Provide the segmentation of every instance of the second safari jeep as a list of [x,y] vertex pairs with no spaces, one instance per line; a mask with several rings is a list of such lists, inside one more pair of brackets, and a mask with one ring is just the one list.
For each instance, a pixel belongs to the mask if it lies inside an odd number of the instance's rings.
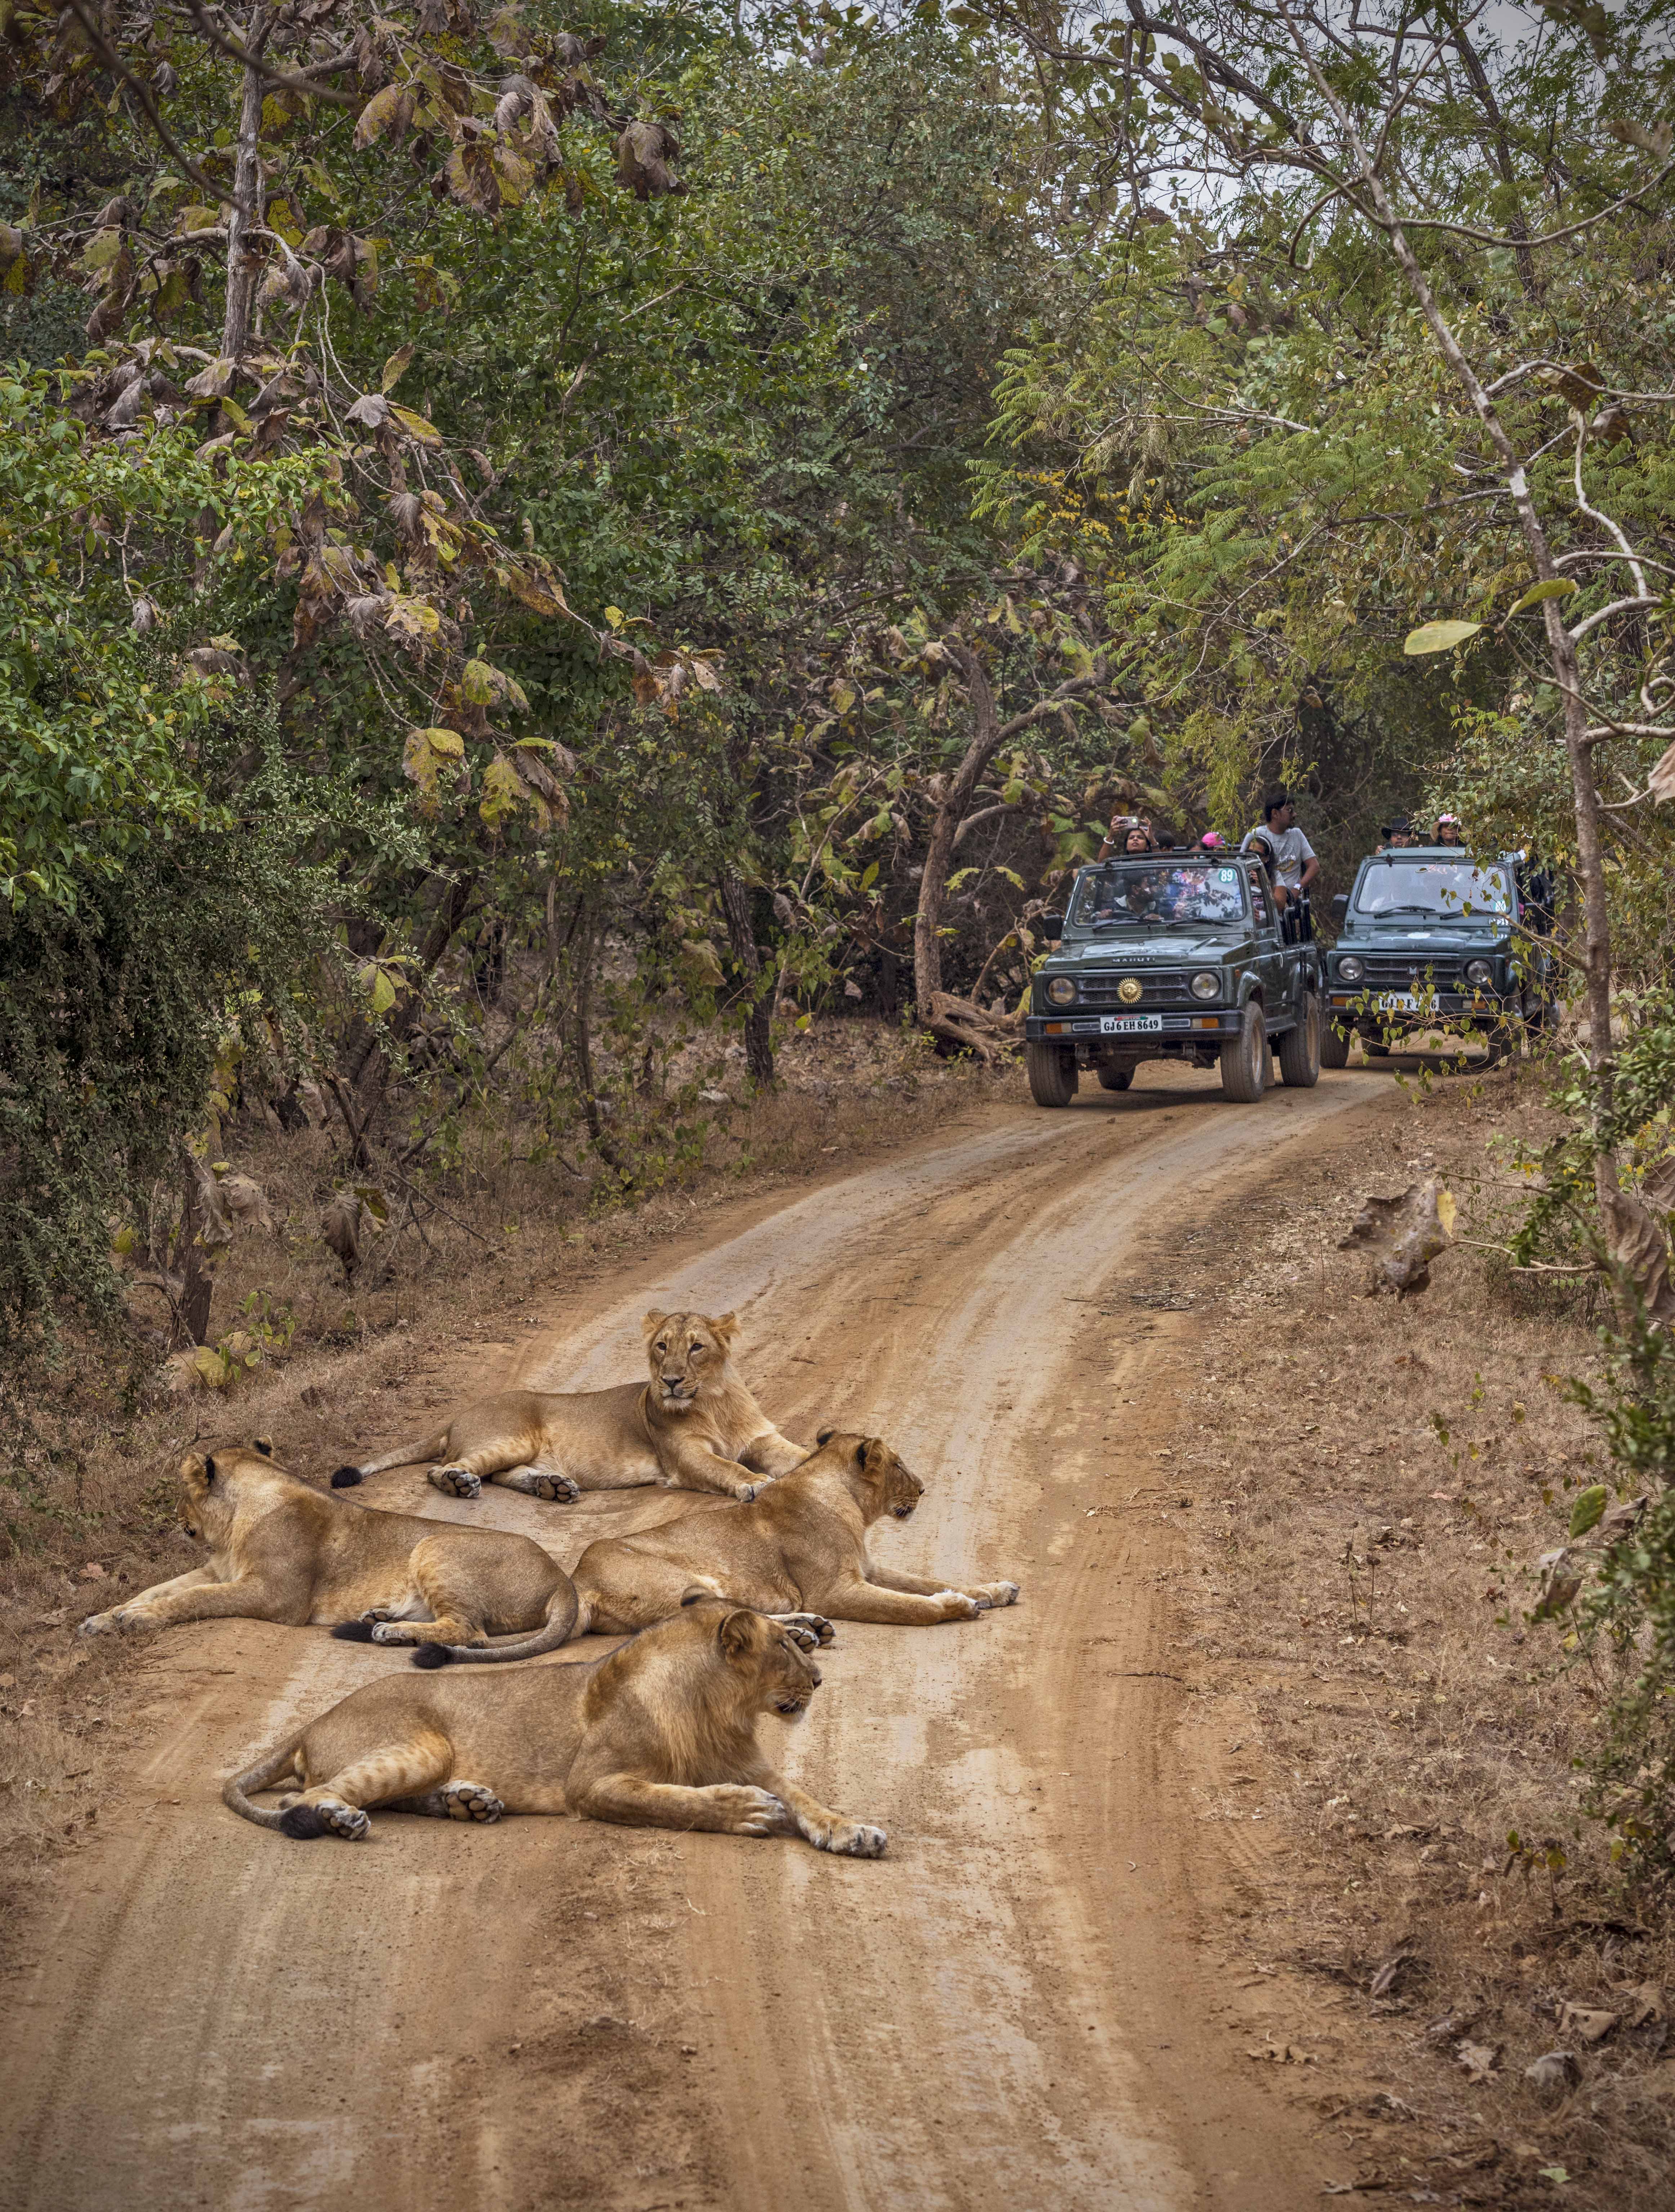
[[1546,1023],[1551,988],[1548,957],[1538,939],[1550,929],[1550,888],[1544,873],[1534,870],[1527,879],[1516,853],[1482,860],[1459,848],[1435,847],[1386,850],[1362,860],[1352,893],[1334,901],[1341,933],[1327,960],[1328,1026],[1323,1042],[1324,1062],[1333,1068],[1345,1065],[1352,1036],[1359,1032],[1366,1052],[1382,1057],[1403,1033],[1441,1029],[1483,1036],[1491,1063],[1501,1057],[1520,1028],[1541,1029]]
[[1270,1051],[1276,1051],[1286,1084],[1312,1087],[1319,1079],[1322,1030],[1321,963],[1313,943],[1288,943],[1259,863],[1244,855],[1184,854],[1116,859],[1079,870],[1054,951],[1034,978],[1025,1026],[1026,1066],[1032,1097],[1043,1107],[1066,1107],[1077,1091],[1079,1070],[1090,1070],[1105,1090],[1125,1091],[1142,1060],[1166,1057],[1203,1068],[1219,1065],[1224,1094],[1243,1103],[1261,1098],[1269,1078]]

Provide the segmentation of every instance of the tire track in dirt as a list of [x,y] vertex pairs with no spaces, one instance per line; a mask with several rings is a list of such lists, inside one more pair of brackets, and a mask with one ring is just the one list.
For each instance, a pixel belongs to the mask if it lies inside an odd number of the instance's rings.
[[[529,1820],[485,1832],[385,1816],[366,1847],[300,1851],[241,1826],[218,1807],[216,1778],[308,1712],[388,1668],[387,1654],[252,1623],[210,1624],[160,1638],[143,1662],[152,1706],[101,1840],[70,1866],[9,1999],[16,2018],[0,2201],[58,2212],[195,2203],[269,2212],[351,2196],[376,2207],[803,2207],[1294,2206],[1319,2187],[1299,2124],[1227,2051],[1191,1940],[1203,1841],[1174,1774],[1165,1613],[1122,1504],[1140,1480],[1136,1437],[1171,1413],[1165,1351],[1185,1322],[1112,1324],[1099,1307],[1162,1212],[1206,1207],[1213,1182],[1281,1156],[1385,1086],[1351,1076],[1235,1109],[1191,1077],[1166,1091],[1154,1082],[891,1162],[788,1205],[681,1264],[636,1261],[609,1305],[521,1357],[507,1379],[582,1388],[637,1370],[648,1303],[740,1310],[752,1384],[793,1435],[832,1422],[886,1434],[929,1486],[914,1522],[880,1537],[881,1556],[947,1574],[1017,1575],[1025,1602],[1009,1612],[923,1632],[846,1624],[786,1763],[829,1802],[891,1828],[881,1865],[826,1860],[791,1846]],[[562,1510],[492,1489],[479,1507],[442,1498],[411,1473],[369,1485],[370,1501],[532,1530],[570,1564],[594,1535],[663,1518],[687,1502],[657,1492],[596,1498]]]

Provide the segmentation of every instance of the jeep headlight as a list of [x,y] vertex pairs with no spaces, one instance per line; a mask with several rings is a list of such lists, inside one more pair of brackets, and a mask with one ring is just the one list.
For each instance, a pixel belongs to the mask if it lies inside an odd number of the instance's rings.
[[1491,986],[1494,980],[1493,965],[1489,960],[1480,958],[1468,962],[1464,969],[1465,981],[1475,989],[1483,989]]
[[1201,1000],[1213,1000],[1221,994],[1221,981],[1219,975],[1211,971],[1202,971],[1191,976],[1189,988],[1193,997]]
[[1340,979],[1347,984],[1355,984],[1361,980],[1365,972],[1363,961],[1358,957],[1352,954],[1343,957],[1337,963],[1337,970]]
[[1057,1006],[1069,1006],[1075,1001],[1077,994],[1075,981],[1068,975],[1056,975],[1047,982],[1045,995],[1051,1004]]

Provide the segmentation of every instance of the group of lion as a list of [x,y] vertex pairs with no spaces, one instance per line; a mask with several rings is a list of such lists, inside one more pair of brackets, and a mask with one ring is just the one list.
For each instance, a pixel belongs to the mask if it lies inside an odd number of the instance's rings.
[[[827,1429],[810,1452],[770,1422],[732,1365],[736,1318],[654,1311],[644,1317],[648,1380],[585,1393],[508,1392],[470,1404],[442,1431],[334,1474],[335,1491],[397,1466],[429,1461],[430,1483],[455,1498],[478,1498],[485,1479],[552,1503],[643,1484],[712,1494],[658,1527],[589,1544],[570,1576],[533,1537],[377,1510],[318,1490],[282,1469],[267,1439],[187,1457],[180,1467],[184,1525],[209,1548],[205,1564],[82,1623],[85,1633],[231,1616],[330,1627],[341,1638],[409,1646],[423,1676],[390,1674],[351,1694],[225,1784],[224,1801],[245,1818],[295,1838],[366,1836],[370,1806],[484,1822],[508,1812],[565,1813],[617,1822],[752,1835],[797,1834],[819,1849],[870,1857],[884,1850],[884,1831],[828,1810],[770,1766],[756,1738],[761,1714],[801,1715],[821,1678],[810,1654],[832,1639],[833,1620],[928,1626],[1016,1601],[1018,1585],[1003,1581],[961,1589],[880,1566],[868,1557],[867,1530],[880,1518],[911,1516],[923,1487],[881,1439]],[[451,1663],[531,1660],[590,1630],[628,1637],[601,1659],[497,1678],[436,1674]],[[252,1797],[274,1789],[289,1792],[271,1809]]]

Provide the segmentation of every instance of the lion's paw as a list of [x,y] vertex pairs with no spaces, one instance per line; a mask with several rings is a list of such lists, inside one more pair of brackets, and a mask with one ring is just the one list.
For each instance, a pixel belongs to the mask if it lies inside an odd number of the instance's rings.
[[749,1504],[753,1502],[769,1485],[764,1481],[741,1485],[733,1493],[736,1502]]
[[801,1650],[809,1650],[831,1644],[835,1640],[835,1631],[829,1619],[811,1613],[793,1613],[773,1617],[785,1627]]
[[935,1601],[941,1604],[944,1620],[975,1618],[984,1607],[978,1599],[962,1591],[948,1589],[935,1593]]
[[879,1826],[856,1822],[839,1821],[830,1827],[810,1837],[816,1848],[835,1854],[874,1859],[884,1855],[887,1843],[886,1832]]
[[576,1502],[581,1496],[580,1485],[568,1474],[544,1471],[536,1474],[529,1484],[529,1493],[546,1502],[568,1504]]
[[370,1824],[368,1815],[362,1810],[338,1801],[327,1799],[316,1802],[315,1809],[331,1832],[344,1840],[352,1842],[364,1840],[369,1832]]
[[488,1788],[466,1780],[456,1780],[444,1785],[440,1794],[447,1817],[453,1820],[487,1824],[499,1820],[506,1811],[503,1802]]
[[431,1468],[428,1477],[431,1485],[445,1493],[466,1499],[475,1500],[480,1498],[482,1487],[481,1478],[461,1466],[447,1465]]
[[407,1645],[417,1640],[409,1626],[384,1616],[375,1616],[371,1630],[371,1641],[381,1645]]
[[1015,1604],[1020,1595],[1020,1586],[1014,1582],[1004,1581],[981,1586],[975,1594],[984,1608],[1000,1608]]
[[82,1636],[91,1637],[117,1630],[121,1625],[117,1610],[91,1615],[81,1621],[77,1632]]
[[720,1810],[724,1814],[728,1832],[762,1838],[782,1832],[787,1821],[787,1811],[781,1800],[767,1790],[748,1784],[726,1784],[715,1786]]

